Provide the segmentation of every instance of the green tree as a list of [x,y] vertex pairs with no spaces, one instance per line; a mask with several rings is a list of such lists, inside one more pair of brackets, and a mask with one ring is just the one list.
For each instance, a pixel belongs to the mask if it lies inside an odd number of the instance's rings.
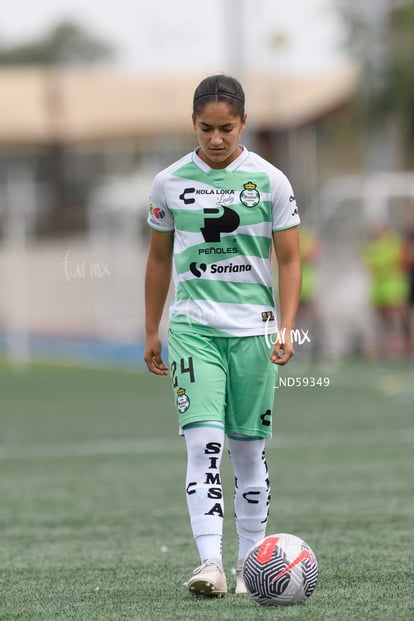
[[[114,54],[111,46],[72,21],[63,21],[41,36],[13,46],[0,46],[0,67],[9,66],[17,67],[21,65],[39,65],[50,69],[48,85],[50,89],[48,103],[54,110],[49,110],[49,114],[56,114],[56,108],[61,105],[59,86],[59,82],[54,82],[58,71],[63,68],[84,65],[89,65],[106,60],[111,60]],[[73,214],[72,205],[74,190],[79,194],[79,187],[73,180],[68,171],[68,146],[58,139],[52,137],[47,150],[42,157],[46,156],[46,167],[48,171],[51,191],[51,211],[56,217],[58,222],[62,212]],[[66,218],[62,217],[63,223]]]
[[380,102],[385,112],[393,112],[399,115],[403,125],[402,129],[411,144],[414,137],[414,73],[413,69],[414,47],[414,1],[410,1],[402,9],[393,11],[391,22],[391,53],[387,68],[386,77],[387,88],[384,89]]
[[414,54],[414,0],[367,0],[362,3],[355,3],[350,0],[337,0],[348,31],[347,47],[362,68],[362,77],[359,96],[356,100],[356,120],[370,131],[379,131],[386,126],[391,124],[397,132],[400,149],[406,162],[414,157],[413,141],[414,137],[414,73],[412,65]]
[[0,45],[0,65],[25,65],[29,64],[65,66],[88,64],[109,60],[114,56],[113,48],[108,44],[86,30],[81,26],[71,21],[63,21],[55,26],[43,36],[25,42],[17,45],[6,47]]

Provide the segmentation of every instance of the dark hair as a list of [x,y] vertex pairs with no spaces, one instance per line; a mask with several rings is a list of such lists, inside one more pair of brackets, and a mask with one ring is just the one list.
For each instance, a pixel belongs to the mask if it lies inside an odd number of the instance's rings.
[[234,108],[242,120],[245,113],[245,95],[242,86],[235,78],[221,74],[217,74],[206,78],[202,80],[195,90],[193,98],[193,114],[196,116],[200,113],[206,104],[215,101],[224,101]]

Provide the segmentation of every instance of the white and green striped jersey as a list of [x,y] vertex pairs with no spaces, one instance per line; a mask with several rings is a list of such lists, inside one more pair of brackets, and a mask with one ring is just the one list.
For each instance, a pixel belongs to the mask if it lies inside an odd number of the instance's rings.
[[176,330],[196,330],[201,333],[222,336],[249,336],[274,332],[277,327],[271,261],[272,233],[298,225],[300,221],[292,187],[283,173],[258,155],[243,148],[242,154],[225,169],[212,169],[199,158],[196,151],[188,154],[158,174],[152,183],[148,224],[157,231],[174,231],[173,272],[175,295],[170,310],[170,326]]

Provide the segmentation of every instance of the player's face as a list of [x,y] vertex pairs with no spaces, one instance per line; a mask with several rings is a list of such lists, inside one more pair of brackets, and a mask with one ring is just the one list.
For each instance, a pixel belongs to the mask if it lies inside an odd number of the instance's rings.
[[240,135],[246,126],[246,114],[242,120],[226,102],[210,102],[203,107],[201,112],[195,117],[193,115],[193,124],[201,148],[198,154],[200,158],[204,161],[212,168],[219,169],[227,166],[240,155],[241,151],[240,144]]

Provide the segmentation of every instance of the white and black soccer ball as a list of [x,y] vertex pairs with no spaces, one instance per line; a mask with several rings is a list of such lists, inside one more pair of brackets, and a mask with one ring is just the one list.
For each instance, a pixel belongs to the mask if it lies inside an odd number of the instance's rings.
[[315,555],[310,547],[304,540],[297,536],[285,533],[280,533],[267,536],[255,544],[249,551],[243,563],[243,577],[249,593],[257,603],[265,606],[298,604],[306,601],[312,594],[316,586],[318,578],[318,563]]

